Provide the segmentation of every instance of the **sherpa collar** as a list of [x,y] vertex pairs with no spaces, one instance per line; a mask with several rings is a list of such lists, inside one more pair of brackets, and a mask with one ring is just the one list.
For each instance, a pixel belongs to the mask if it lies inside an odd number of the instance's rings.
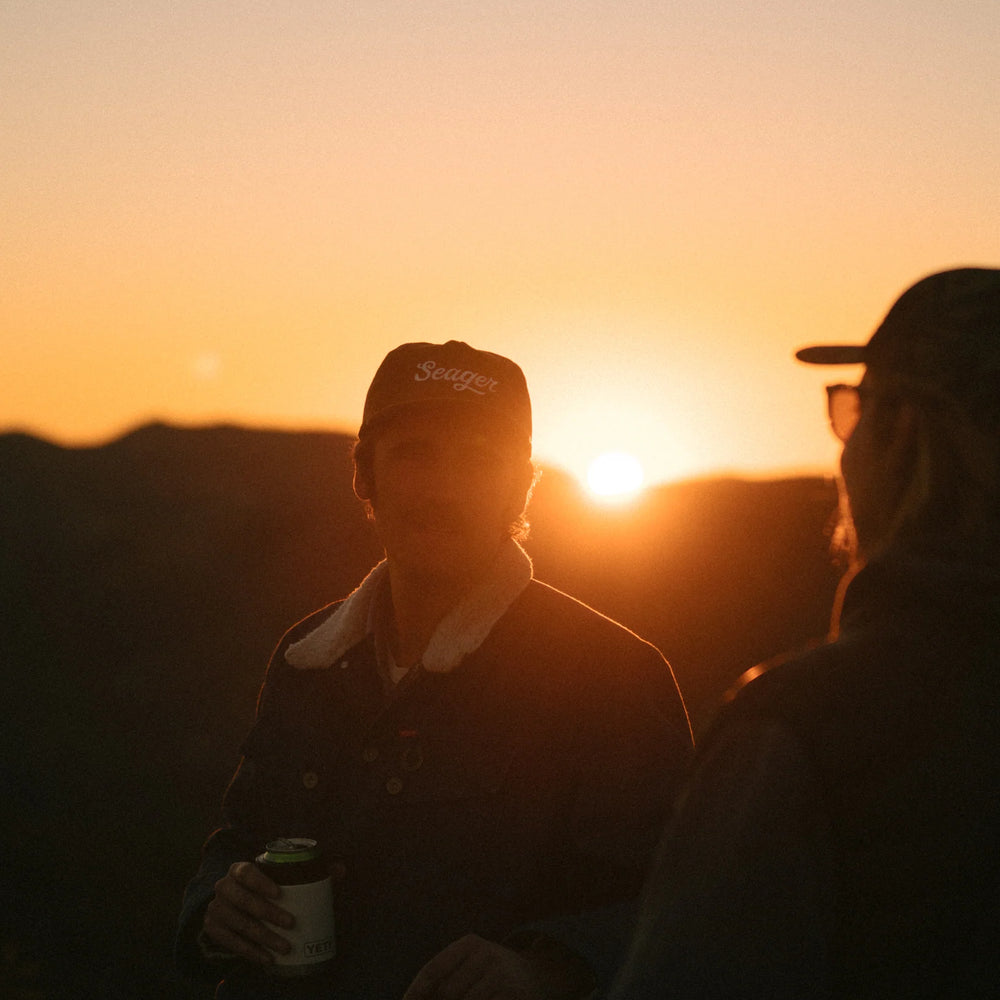
[[[426,672],[448,673],[467,655],[479,647],[499,619],[532,579],[532,565],[529,557],[517,542],[509,540],[501,549],[488,575],[439,623],[424,653],[421,663]],[[388,565],[384,560],[373,568],[358,587],[342,602],[334,613],[305,637],[289,646],[285,653],[286,662],[298,669],[318,669],[330,667],[363,638],[369,630],[370,610],[381,589],[388,581]]]

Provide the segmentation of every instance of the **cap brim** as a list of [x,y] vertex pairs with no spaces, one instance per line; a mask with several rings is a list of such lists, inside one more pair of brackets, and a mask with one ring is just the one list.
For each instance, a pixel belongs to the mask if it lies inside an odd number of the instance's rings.
[[803,348],[795,352],[795,357],[804,363],[820,365],[835,365],[865,363],[865,345],[817,345]]

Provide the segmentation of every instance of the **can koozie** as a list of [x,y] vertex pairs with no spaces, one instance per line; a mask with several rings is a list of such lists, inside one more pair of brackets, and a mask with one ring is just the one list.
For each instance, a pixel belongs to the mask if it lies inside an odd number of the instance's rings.
[[304,838],[284,838],[267,843],[267,851],[256,859],[258,866],[281,887],[281,894],[276,903],[295,917],[295,923],[291,929],[268,926],[291,943],[291,949],[287,954],[275,953],[275,961],[270,970],[274,975],[285,976],[308,975],[321,969],[334,958],[336,951],[332,883],[316,841]]

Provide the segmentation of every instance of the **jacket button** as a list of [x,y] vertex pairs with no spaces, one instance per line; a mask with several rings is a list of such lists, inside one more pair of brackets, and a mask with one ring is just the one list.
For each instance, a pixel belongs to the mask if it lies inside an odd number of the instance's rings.
[[393,776],[386,781],[385,787],[388,794],[393,795],[397,795],[403,790],[403,782],[399,777]]
[[376,761],[379,757],[379,749],[375,746],[368,746],[363,751],[362,756],[364,761],[370,763]]
[[310,790],[316,788],[319,783],[319,775],[314,771],[307,771],[302,774],[302,783],[305,788]]

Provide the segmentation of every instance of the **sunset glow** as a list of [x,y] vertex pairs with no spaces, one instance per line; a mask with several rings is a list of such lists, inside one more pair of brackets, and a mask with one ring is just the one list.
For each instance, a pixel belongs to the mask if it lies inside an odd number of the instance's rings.
[[644,476],[642,465],[634,455],[624,452],[606,452],[596,457],[589,465],[587,477],[587,484],[592,494],[607,501],[621,501],[635,496],[643,486]]
[[823,418],[822,375],[794,364],[791,353],[806,342],[865,339],[900,290],[924,273],[957,264],[1000,264],[1000,235],[993,179],[1000,156],[1000,85],[995,69],[1000,23],[991,5],[925,6],[911,19],[878,5],[648,5],[541,3],[212,5],[152,0],[143,4],[4,4],[0,9],[4,62],[0,326],[4,339],[0,429],[24,429],[72,444],[100,442],[150,419],[355,431],[369,379],[386,353],[403,341],[459,339],[510,356],[525,368],[535,409],[535,457],[584,478],[593,455],[619,449],[637,455],[650,484],[685,476],[831,471],[838,455]]

